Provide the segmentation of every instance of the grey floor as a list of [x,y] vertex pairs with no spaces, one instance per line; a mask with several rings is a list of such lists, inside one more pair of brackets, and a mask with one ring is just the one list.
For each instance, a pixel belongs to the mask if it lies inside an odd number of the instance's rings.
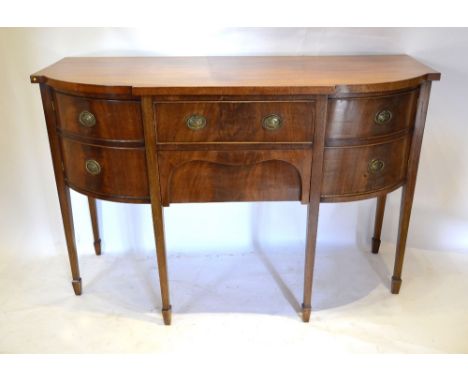
[[250,253],[218,253],[202,254],[170,253],[168,258],[173,312],[173,326],[164,327],[159,310],[161,305],[155,259],[152,252],[119,254],[105,253],[99,258],[92,254],[81,254],[80,261],[84,292],[82,296],[74,297],[70,283],[67,256],[43,257],[31,262],[31,257],[3,258],[0,268],[0,353],[187,352],[218,352],[224,349],[259,351],[278,348],[290,352],[334,353],[341,352],[468,353],[468,255],[462,254],[424,251],[408,248],[400,295],[393,295],[389,292],[394,246],[383,243],[380,255],[372,255],[352,245],[333,247],[319,244],[313,294],[313,311],[310,323],[304,324],[299,316],[303,281],[303,248],[260,248]]

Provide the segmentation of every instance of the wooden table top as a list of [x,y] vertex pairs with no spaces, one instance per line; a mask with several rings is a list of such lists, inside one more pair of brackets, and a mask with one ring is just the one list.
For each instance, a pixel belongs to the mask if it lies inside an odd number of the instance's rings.
[[108,91],[138,95],[179,94],[295,94],[349,92],[363,92],[395,90],[417,85],[425,80],[440,80],[440,73],[424,65],[407,55],[362,55],[358,56],[261,56],[187,57],[71,57],[65,58],[31,76],[31,82],[46,83],[52,86],[66,90],[101,92]]

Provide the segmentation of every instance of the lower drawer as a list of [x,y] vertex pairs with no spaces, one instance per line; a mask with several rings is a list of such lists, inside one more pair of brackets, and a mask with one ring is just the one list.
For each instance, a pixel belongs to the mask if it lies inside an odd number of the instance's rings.
[[170,203],[185,202],[213,202],[236,201],[267,201],[296,200],[307,204],[309,197],[311,160],[312,150],[303,150],[263,150],[227,151],[160,151],[158,155],[162,200],[163,205],[167,207]]
[[410,144],[410,134],[403,137],[386,143],[363,146],[341,147],[326,147],[324,155],[324,175],[322,185],[322,199],[343,199],[373,192],[383,189],[395,187],[404,181],[406,175],[408,156]]
[[64,161],[65,177],[69,186],[83,193],[109,200],[129,202],[149,202],[149,192],[147,178],[145,151],[144,147],[140,148],[116,148],[88,145],[73,140],[62,138],[62,150]]

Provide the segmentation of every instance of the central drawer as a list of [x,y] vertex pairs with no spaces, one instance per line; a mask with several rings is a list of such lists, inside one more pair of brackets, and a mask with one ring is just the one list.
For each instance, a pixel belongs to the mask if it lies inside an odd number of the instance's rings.
[[315,102],[311,100],[301,100],[299,101],[243,101],[159,102],[155,104],[155,117],[158,142],[265,142],[312,142],[314,129]]

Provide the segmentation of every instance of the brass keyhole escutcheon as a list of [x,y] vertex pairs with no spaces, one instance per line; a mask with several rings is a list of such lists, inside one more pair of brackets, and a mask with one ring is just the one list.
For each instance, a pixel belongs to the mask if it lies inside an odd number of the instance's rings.
[[90,160],[86,160],[85,165],[86,170],[89,174],[94,175],[98,175],[101,171],[101,166],[97,161],[93,159],[88,159]]
[[81,125],[85,127],[93,127],[96,123],[96,119],[94,115],[90,112],[86,110],[84,111],[82,111],[79,115],[78,120]]
[[368,168],[371,173],[377,173],[382,171],[385,165],[384,161],[383,161],[379,159],[373,159],[369,161],[369,163]]
[[380,111],[375,115],[375,119],[374,119],[377,124],[382,125],[386,124],[392,119],[393,115],[391,111],[385,109]]
[[200,130],[206,127],[207,122],[206,118],[202,115],[191,115],[187,120],[187,124],[188,128],[195,131]]
[[282,119],[279,115],[275,114],[271,114],[271,115],[266,116],[263,120],[262,124],[265,129],[270,131],[274,131],[280,128],[282,124]]

